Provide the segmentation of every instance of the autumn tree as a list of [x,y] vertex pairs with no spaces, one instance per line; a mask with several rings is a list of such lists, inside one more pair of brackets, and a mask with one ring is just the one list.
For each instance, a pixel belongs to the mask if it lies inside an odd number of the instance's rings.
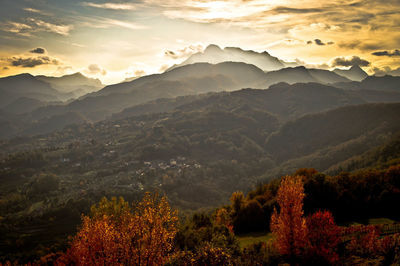
[[320,264],[335,264],[339,258],[337,252],[337,247],[341,239],[341,231],[335,223],[331,212],[327,211],[318,211],[307,218],[307,225],[308,239],[309,243],[308,250],[309,259],[315,263]]
[[233,211],[235,214],[239,212],[242,207],[244,203],[245,198],[243,192],[239,191],[237,191],[233,193],[230,199],[232,206]]
[[303,216],[303,207],[304,189],[302,180],[300,176],[290,177],[292,176],[283,177],[277,194],[277,202],[280,208],[279,214],[275,207],[271,220],[270,228],[275,238],[275,245],[279,253],[289,257],[292,264],[300,254],[302,254],[307,243],[307,237],[306,222]]
[[146,193],[142,201],[130,208],[128,204],[121,198],[118,200],[113,198],[111,201],[104,199],[96,206],[92,207],[92,212],[91,216],[83,216],[83,222],[79,231],[73,239],[70,247],[66,253],[58,260],[58,264],[95,265],[162,265],[167,261],[173,248],[173,240],[177,231],[177,213],[171,209],[165,197],[160,197],[156,194]]

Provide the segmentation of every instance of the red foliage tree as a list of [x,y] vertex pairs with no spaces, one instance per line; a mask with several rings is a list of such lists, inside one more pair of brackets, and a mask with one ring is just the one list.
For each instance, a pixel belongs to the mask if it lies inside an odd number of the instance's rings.
[[335,224],[331,212],[327,211],[318,211],[311,216],[307,218],[307,226],[309,245],[308,252],[309,256],[315,259],[324,261],[333,264],[337,262],[339,258],[337,252],[337,246],[341,239],[341,231],[339,227]]

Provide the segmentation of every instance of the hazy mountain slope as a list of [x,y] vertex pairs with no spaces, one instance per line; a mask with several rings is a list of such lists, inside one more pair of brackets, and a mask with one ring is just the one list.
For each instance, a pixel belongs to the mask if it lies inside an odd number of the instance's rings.
[[399,92],[400,90],[400,77],[398,77],[386,75],[387,76],[369,76],[360,82],[341,83],[337,83],[333,85],[344,89],[355,90],[370,90],[384,92]]
[[2,78],[0,78],[0,92],[1,104],[0,108],[11,103],[17,99],[21,97],[26,97],[34,99],[41,101],[58,101],[63,99],[66,95],[61,93],[54,89],[48,84],[35,78],[35,77],[29,74],[22,74],[18,75]]
[[86,120],[83,116],[78,113],[74,112],[68,112],[60,115],[55,115],[48,118],[43,119],[31,124],[31,125],[22,132],[22,135],[31,135],[44,134],[58,130],[62,130],[65,126],[69,125],[74,124],[78,125],[86,122]]
[[370,104],[344,107],[323,113],[308,115],[286,124],[275,134],[270,137],[266,143],[266,149],[279,163],[294,158],[302,157],[327,147],[333,147],[350,140],[358,138],[371,132],[376,132],[373,134],[376,138],[380,133],[389,134],[400,130],[400,103],[393,104]]
[[342,162],[336,164],[330,167],[327,172],[335,174],[344,171],[352,171],[367,168],[374,167],[378,168],[387,166],[399,161],[400,155],[400,134],[394,134],[389,140],[382,145],[371,149],[360,155],[353,156],[346,160]]
[[89,78],[85,76],[78,72],[74,74],[69,75],[65,75],[61,77],[35,76],[35,78],[39,80],[43,81],[51,85],[55,89],[61,92],[68,93],[73,93],[74,97],[79,97],[87,93],[90,93],[98,90],[104,87],[104,86],[99,79],[95,79]]
[[187,59],[180,64],[174,66],[167,70],[171,70],[181,66],[202,62],[206,63],[217,64],[223,62],[242,62],[254,65],[263,70],[268,71],[277,70],[285,67],[285,65],[282,61],[266,52],[260,53],[253,51],[246,51],[239,48],[233,47],[227,47],[222,49],[216,45],[209,45],[204,51],[192,55]]
[[120,113],[113,115],[114,119],[144,114],[160,112],[168,112],[174,110],[186,111],[195,110],[199,110],[206,111],[215,109],[229,111],[233,110],[239,106],[247,106],[275,114],[283,121],[291,118],[295,118],[308,113],[317,112],[334,108],[346,105],[365,103],[366,101],[356,95],[344,91],[333,87],[316,83],[300,83],[292,85],[285,83],[281,83],[272,86],[266,90],[245,89],[232,92],[212,93],[204,95],[194,96],[179,97],[175,99],[165,99],[153,101],[126,109]]
[[[209,87],[207,91],[222,90],[232,90],[246,86],[250,87],[264,77],[264,72],[255,66],[239,62],[226,62],[215,65],[206,63],[198,63],[176,68],[162,74],[157,74],[146,76],[133,80],[134,81],[107,86],[98,92],[88,95],[90,97],[94,96],[107,95],[113,93],[128,93],[140,89],[146,84],[151,84],[155,82],[168,81],[174,81],[185,82],[189,88],[196,87],[206,87],[208,84],[201,84],[205,79],[216,80],[217,87]],[[190,81],[196,81],[193,85]]]
[[368,74],[358,66],[352,66],[352,67],[346,70],[342,69],[334,69],[333,72],[349,79],[349,80],[356,81],[361,81],[367,77],[368,77]]
[[316,79],[318,83],[319,82],[322,83],[330,84],[338,82],[350,82],[351,80],[347,78],[337,74],[334,72],[326,70],[320,69],[307,69],[312,77]]
[[273,71],[266,73],[263,82],[257,86],[259,87],[262,86],[265,88],[277,83],[281,82],[285,82],[290,84],[299,83],[303,83],[314,82],[327,84],[331,83],[342,82],[346,82],[351,81],[345,78],[327,70],[312,69],[308,69],[302,66],[298,67],[281,69],[276,71]]
[[4,109],[11,113],[18,114],[27,113],[32,111],[38,108],[46,105],[47,103],[44,102],[39,100],[26,97],[20,97],[11,103],[2,108]]
[[124,83],[108,86],[98,92],[89,94],[82,98],[74,101],[61,108],[46,107],[39,112],[47,115],[52,113],[55,108],[58,115],[63,108],[65,112],[73,111],[79,112],[86,117],[92,120],[97,121],[105,118],[109,116],[113,113],[120,112],[125,108],[161,98],[171,98],[179,96],[195,94],[212,91],[232,90],[239,89],[245,86],[250,86],[260,80],[265,75],[263,71],[252,65],[241,63],[227,62],[215,65],[204,63],[194,64],[178,68],[162,74],[151,75],[137,79],[131,82]]

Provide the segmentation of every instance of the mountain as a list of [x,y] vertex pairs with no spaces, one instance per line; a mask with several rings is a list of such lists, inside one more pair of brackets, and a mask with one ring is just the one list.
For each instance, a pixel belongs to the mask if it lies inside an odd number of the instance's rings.
[[53,88],[47,83],[37,79],[33,76],[29,74],[20,74],[18,75],[0,78],[0,109],[9,104],[21,97],[25,97],[41,101],[48,102],[55,101],[59,101],[69,96],[59,92]]
[[70,75],[65,75],[61,77],[36,76],[36,79],[43,81],[51,85],[55,89],[61,92],[68,93],[72,93],[76,99],[77,98],[84,95],[98,90],[104,87],[104,86],[99,79],[95,79],[89,78],[85,76],[78,72]]
[[253,65],[240,62],[224,62],[219,64],[201,63],[197,63],[175,68],[161,74],[157,74],[141,77],[129,82],[126,82],[108,86],[97,92],[89,95],[90,97],[94,96],[107,95],[113,93],[127,93],[140,90],[145,86],[143,85],[149,86],[164,81],[171,81],[184,83],[188,90],[195,93],[210,91],[233,90],[246,86],[250,87],[263,78],[265,73],[260,69]]
[[[183,102],[190,103],[198,99],[206,99],[207,97],[195,97],[198,95],[210,92],[233,91],[251,87],[252,88],[265,89],[269,87],[270,91],[251,102],[246,102],[250,106],[276,114],[281,121],[296,118],[304,114],[326,110],[347,105],[376,102],[399,102],[399,94],[396,89],[400,83],[400,78],[388,76],[384,77],[368,77],[361,82],[351,81],[331,71],[316,69],[308,69],[304,67],[284,68],[277,71],[265,72],[253,65],[237,62],[224,62],[219,64],[199,63],[182,66],[163,73],[141,77],[132,81],[108,86],[96,92],[90,93],[73,101],[64,104],[52,105],[47,104],[23,115],[24,124],[19,120],[16,127],[23,125],[17,132],[30,132],[28,129],[34,122],[49,119],[53,116],[69,113],[78,113],[86,120],[93,122],[104,120],[115,114],[116,118],[132,115],[170,111],[182,106]],[[36,80],[53,92],[60,93],[41,81]],[[2,135],[12,136],[16,131],[2,132]],[[10,98],[5,91],[3,94],[6,99]],[[287,83],[299,83],[303,83],[291,86]],[[188,96],[172,100],[167,100],[181,96]],[[8,119],[6,123],[13,123],[12,119]],[[120,114],[125,108],[131,108]],[[244,99],[236,98],[244,103]],[[150,102],[159,99],[165,99],[154,102]],[[262,100],[264,105],[258,105]],[[288,82],[280,84],[283,80]]]
[[352,90],[369,90],[378,91],[383,93],[388,92],[400,92],[400,77],[394,76],[386,75],[384,76],[369,76],[360,82],[344,82],[335,83],[334,86],[345,89]]
[[[205,94],[194,96],[189,96],[179,97],[172,99],[160,99],[128,108],[119,113],[113,115],[113,119],[125,118],[138,115],[176,111],[192,111],[223,110],[229,112],[247,106],[257,110],[262,110],[275,115],[282,121],[293,119],[308,113],[318,112],[347,105],[366,103],[366,101],[355,93],[351,93],[334,87],[316,83],[299,83],[291,85],[284,83],[272,85],[268,90],[250,89],[244,89],[237,91]],[[400,93],[396,97],[400,100]]]
[[197,53],[192,55],[187,59],[180,64],[174,66],[167,70],[170,70],[182,66],[202,62],[206,63],[217,64],[223,62],[242,62],[256,66],[264,71],[271,71],[280,69],[286,67],[285,63],[277,58],[272,56],[266,51],[261,53],[249,50],[242,50],[241,48],[231,47],[227,47],[223,49],[216,45],[211,44],[202,52]]
[[226,62],[214,65],[206,63],[198,63],[177,68],[162,74],[151,75],[139,78],[132,81],[108,86],[97,92],[86,95],[62,107],[55,107],[49,106],[41,110],[37,110],[36,114],[42,114],[47,115],[55,113],[59,114],[70,111],[79,112],[91,120],[97,121],[103,119],[128,107],[144,103],[153,100],[161,98],[172,98],[185,95],[193,95],[213,91],[236,90],[245,87],[250,87],[258,83],[264,77],[265,73],[253,65],[243,63],[231,62]]
[[25,97],[20,97],[11,103],[2,108],[8,112],[15,114],[19,114],[28,113],[40,107],[47,105],[47,103],[36,99]]
[[333,72],[334,72],[353,81],[361,81],[367,77],[368,77],[368,74],[358,66],[352,66],[351,68],[346,70],[340,69],[334,69]]
[[279,70],[266,73],[264,79],[262,83],[258,84],[258,87],[262,86],[265,88],[277,83],[284,82],[291,84],[298,83],[302,83],[313,82],[326,84],[342,82],[350,82],[350,80],[335,73],[327,70],[315,69],[308,69],[303,66],[295,67],[284,68]]
[[[273,156],[277,162],[287,162],[291,159],[295,159],[299,161],[301,157],[307,156],[323,150],[319,156],[333,156],[331,152],[343,149],[348,153],[363,152],[373,145],[382,144],[384,137],[400,131],[400,103],[393,103],[391,104],[368,104],[364,105],[348,106],[321,113],[307,115],[294,121],[291,121],[282,126],[278,132],[270,136],[266,143],[265,149]],[[313,163],[309,160],[305,166]],[[322,168],[323,167],[319,166],[319,170],[327,170]],[[359,143],[350,143],[355,140]],[[348,144],[351,148],[345,149]],[[316,165],[314,156],[314,166]],[[337,157],[334,161],[338,162]],[[340,158],[343,160],[348,158]]]

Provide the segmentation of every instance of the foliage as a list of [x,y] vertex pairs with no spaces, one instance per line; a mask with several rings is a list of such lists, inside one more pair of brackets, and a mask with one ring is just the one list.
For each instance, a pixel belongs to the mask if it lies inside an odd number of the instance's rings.
[[341,231],[338,226],[334,223],[333,215],[328,211],[318,211],[307,218],[307,234],[309,245],[307,248],[308,258],[308,264],[314,263],[315,264],[328,264],[328,263],[333,265],[338,262],[337,246],[341,240]]
[[200,266],[207,265],[213,266],[226,265],[235,265],[233,256],[231,255],[231,251],[220,247],[216,247],[211,244],[207,243],[194,252],[188,251],[184,251],[178,252],[172,257],[170,261],[167,265],[196,265]]
[[108,203],[104,198],[98,206],[92,208],[93,217],[83,216],[83,223],[80,230],[71,242],[71,246],[65,254],[59,259],[59,263],[73,263],[79,265],[112,265],[123,264],[127,265],[136,264],[159,265],[166,262],[173,248],[173,242],[177,229],[177,219],[176,212],[171,210],[165,197],[160,198],[155,194],[146,193],[142,201],[133,207],[133,211],[131,213],[125,202],[121,198],[118,202],[114,199]]
[[280,254],[290,256],[291,261],[304,252],[304,250],[307,244],[307,231],[305,218],[303,216],[303,204],[304,192],[303,183],[300,176],[291,177],[287,176],[282,179],[277,195],[277,199],[280,209],[279,214],[275,208],[271,218],[271,230],[274,235],[276,248]]

